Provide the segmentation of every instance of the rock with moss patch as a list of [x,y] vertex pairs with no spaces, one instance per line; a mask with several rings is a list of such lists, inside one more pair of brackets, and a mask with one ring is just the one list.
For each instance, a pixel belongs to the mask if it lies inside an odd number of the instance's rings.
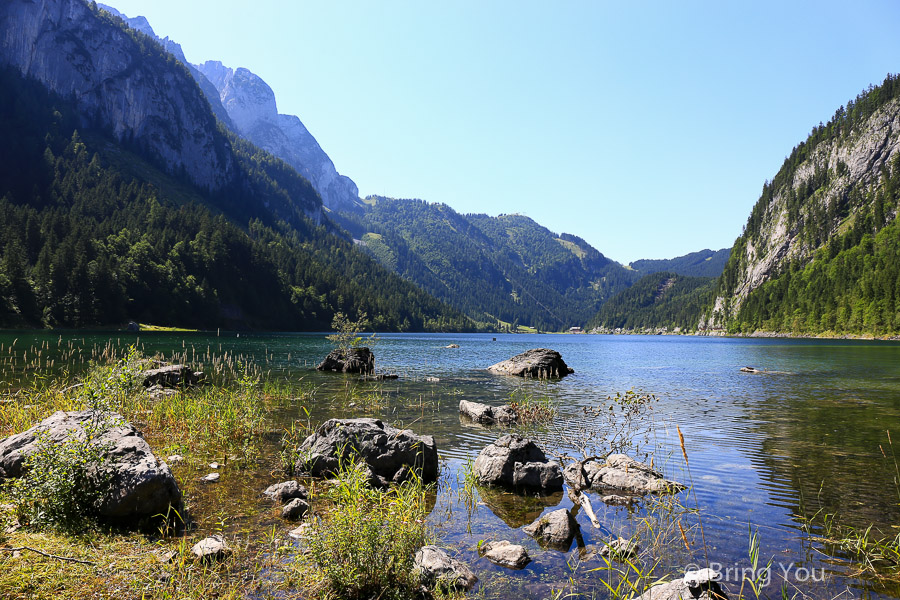
[[479,547],[479,551],[482,556],[494,564],[516,570],[524,568],[531,560],[526,549],[522,545],[517,545],[505,540],[487,542]]

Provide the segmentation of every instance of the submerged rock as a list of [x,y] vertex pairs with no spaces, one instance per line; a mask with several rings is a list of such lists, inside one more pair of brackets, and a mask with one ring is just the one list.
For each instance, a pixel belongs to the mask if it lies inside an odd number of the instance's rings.
[[493,563],[501,566],[513,569],[522,569],[532,560],[523,546],[514,544],[505,540],[487,542],[479,547],[479,551],[481,555]]
[[451,557],[444,551],[430,544],[418,550],[415,555],[414,564],[423,585],[433,588],[468,590],[472,588],[478,580],[474,573],[463,563]]
[[572,542],[580,530],[580,527],[570,511],[566,509],[558,509],[540,517],[533,523],[523,529],[525,533],[533,537],[542,545],[565,552],[571,547]]
[[332,371],[356,374],[369,374],[374,373],[375,367],[375,362],[374,355],[368,347],[355,347],[357,348],[339,349],[332,350],[316,368],[318,371]]
[[625,559],[630,558],[638,553],[639,547],[636,541],[619,537],[618,539],[608,543],[602,547],[599,553],[602,556],[619,559]]
[[301,458],[296,465],[296,472],[305,472],[316,477],[328,476],[337,472],[341,463],[349,465],[354,456],[364,462],[371,474],[370,482],[383,487],[392,482],[401,482],[410,476],[410,469],[414,469],[425,483],[436,481],[438,474],[438,455],[433,437],[416,435],[411,430],[400,430],[373,418],[331,419],[319,426],[315,433],[307,438],[299,448]]
[[503,486],[518,490],[534,490],[546,492],[555,492],[563,489],[563,477],[559,464],[554,461],[548,461],[543,451],[532,441],[515,434],[507,434],[481,451],[474,464],[474,471],[480,483]]
[[509,406],[505,406],[495,407],[485,404],[461,400],[459,406],[460,414],[479,424],[489,425],[498,423],[511,424],[515,424],[519,418],[516,410]]
[[652,493],[675,493],[685,489],[684,485],[666,479],[647,465],[622,454],[611,454],[603,461],[596,458],[590,458],[584,461],[572,463],[565,468],[565,479],[574,489],[590,489],[598,491],[610,491],[635,496],[640,496]]
[[575,372],[563,360],[559,352],[543,348],[532,349],[511,358],[488,367],[489,371],[499,374],[527,377],[546,378],[558,378]]
[[167,465],[156,458],[141,433],[116,413],[101,413],[93,411],[81,411],[65,412],[59,411],[24,432],[11,436],[0,442],[0,479],[24,476],[26,459],[39,448],[41,439],[53,444],[61,444],[70,439],[84,439],[87,429],[93,429],[98,423],[108,425],[92,443],[107,448],[103,464],[92,466],[110,473],[109,487],[104,491],[99,512],[100,516],[115,519],[147,517],[167,513],[170,506],[179,506],[182,497],[176,481]]

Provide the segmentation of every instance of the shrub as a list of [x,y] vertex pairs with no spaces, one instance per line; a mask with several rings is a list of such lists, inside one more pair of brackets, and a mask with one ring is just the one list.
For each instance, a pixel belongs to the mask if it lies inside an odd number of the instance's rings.
[[83,531],[96,521],[100,505],[109,489],[111,474],[105,465],[108,447],[97,442],[96,438],[113,424],[99,412],[97,418],[85,426],[84,435],[74,435],[59,443],[55,443],[45,435],[37,440],[37,449],[25,461],[25,475],[8,483],[10,495],[16,506],[16,513],[21,523],[34,528],[50,528],[74,533]]
[[312,566],[313,587],[321,596],[356,599],[377,597],[385,600],[416,597],[419,581],[413,570],[414,552],[429,542],[426,524],[426,491],[421,481],[415,478],[386,491],[376,490],[368,486],[365,466],[353,465],[340,470],[339,483],[329,492],[335,507],[315,524],[307,540],[309,558],[301,556],[300,561],[312,560]]

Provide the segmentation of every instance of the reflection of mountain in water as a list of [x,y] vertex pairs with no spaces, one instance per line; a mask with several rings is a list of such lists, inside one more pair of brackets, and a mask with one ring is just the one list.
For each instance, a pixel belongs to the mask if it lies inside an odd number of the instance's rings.
[[750,410],[760,447],[749,456],[762,477],[773,484],[771,490],[774,501],[787,507],[803,517],[810,518],[818,511],[838,515],[844,524],[857,526],[880,525],[886,534],[900,519],[900,496],[886,430],[895,422],[900,400],[872,402],[858,395],[827,393],[816,390],[799,398],[772,396],[758,403]]

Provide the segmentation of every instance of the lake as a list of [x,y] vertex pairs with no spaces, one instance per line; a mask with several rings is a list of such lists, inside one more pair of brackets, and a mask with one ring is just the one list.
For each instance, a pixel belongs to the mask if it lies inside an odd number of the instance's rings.
[[[307,406],[314,424],[332,416],[375,416],[435,436],[444,465],[432,517],[442,543],[474,568],[488,597],[547,597],[565,586],[571,575],[583,583],[580,593],[596,589],[600,563],[589,551],[615,534],[629,535],[647,514],[647,508],[606,507],[596,496],[591,500],[604,529],[595,529],[582,511],[577,514],[585,547],[568,552],[543,551],[520,530],[544,510],[573,506],[565,495],[525,502],[485,489],[474,511],[467,511],[455,496],[459,474],[469,460],[506,431],[465,425],[458,416],[459,399],[499,405],[519,393],[550,399],[558,414],[554,425],[529,431],[546,449],[573,454],[579,438],[596,426],[584,413],[584,408],[603,406],[607,396],[634,388],[659,397],[652,410],[654,426],[643,448],[653,451],[654,464],[670,477],[694,486],[677,498],[681,506],[670,507],[670,528],[679,517],[687,531],[665,531],[670,546],[654,573],[680,575],[687,564],[719,563],[733,592],[740,588],[740,573],[749,567],[747,546],[751,530],[758,530],[763,564],[773,558],[772,579],[765,593],[775,597],[786,579],[792,596],[798,589],[814,597],[900,597],[900,589],[871,577],[851,575],[842,551],[818,540],[822,516],[836,514],[844,524],[863,527],[872,524],[894,537],[900,520],[900,490],[888,431],[900,436],[900,344],[891,342],[831,340],[707,338],[680,336],[508,335],[498,334],[382,334],[373,347],[377,369],[399,374],[397,381],[369,382],[312,369],[330,348],[323,334],[102,333],[3,332],[0,336],[3,379],[14,386],[36,374],[23,368],[40,353],[41,372],[58,371],[66,363],[75,371],[109,344],[120,346],[137,343],[146,353],[178,354],[197,364],[224,353],[256,363],[271,376],[300,381],[316,389],[314,405]],[[549,382],[490,375],[484,367],[537,346],[558,350],[575,374]],[[477,543],[492,538],[526,544],[535,560],[522,571],[507,571],[478,558]],[[274,465],[268,465],[243,492],[262,508],[255,496]],[[197,500],[200,507],[227,501],[228,479],[213,496]],[[274,420],[285,424],[303,415],[299,407],[287,407]],[[690,467],[684,465],[676,425],[683,434]],[[742,366],[755,366],[766,373],[740,373]],[[367,396],[379,398],[374,406],[364,406]]]

